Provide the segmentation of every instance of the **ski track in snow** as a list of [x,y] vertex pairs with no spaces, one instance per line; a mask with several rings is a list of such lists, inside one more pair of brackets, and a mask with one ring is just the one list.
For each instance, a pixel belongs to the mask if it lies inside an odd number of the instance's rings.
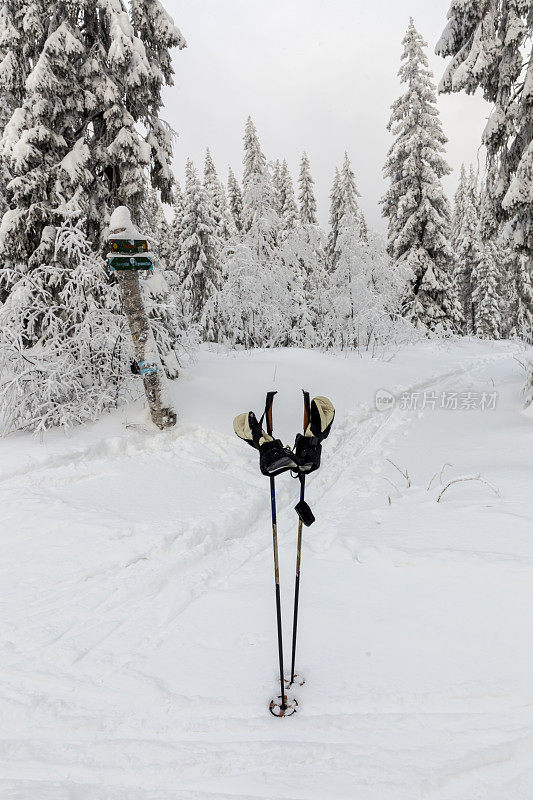
[[[147,800],[240,798],[351,798],[375,800],[429,797],[441,800],[527,798],[533,790],[533,701],[504,686],[488,695],[482,688],[465,682],[454,699],[430,684],[402,693],[394,681],[380,685],[383,674],[356,675],[351,660],[333,666],[333,686],[326,687],[328,651],[314,652],[307,683],[299,690],[300,712],[292,721],[273,720],[265,711],[269,693],[275,691],[275,653],[268,484],[257,470],[253,452],[229,435],[186,423],[166,435],[133,432],[55,454],[0,474],[0,497],[9,527],[21,512],[39,515],[36,523],[8,538],[17,559],[2,568],[0,706],[4,723],[0,746],[0,796],[12,799]],[[383,491],[384,456],[418,417],[396,407],[388,412],[349,413],[338,419],[324,447],[324,467],[309,480],[309,493],[320,533],[304,531],[302,638],[314,612],[318,632],[327,630],[338,611],[351,622],[352,609],[336,607],[333,584],[324,611],[317,603],[325,584],[312,592],[307,570],[315,580],[325,568],[330,578],[349,569],[355,580],[372,568],[392,581],[397,570],[448,572],[490,570],[508,582],[531,583],[531,558],[507,552],[469,552],[446,545],[392,544],[368,547],[352,535],[347,510],[359,497],[372,501]],[[129,504],[114,503],[113,482],[121,486],[140,469],[163,484],[175,470],[202,483],[198,515],[161,500],[149,516],[134,513],[139,498],[129,497]],[[293,567],[295,482],[279,479],[277,491],[286,591],[284,618],[287,661]],[[476,374],[513,357],[510,351],[487,354],[401,388],[395,392],[467,387]],[[64,569],[54,570],[54,536],[58,526],[74,550]],[[378,593],[353,618],[365,625],[382,624]],[[239,674],[239,660],[256,650],[249,662],[258,672]],[[83,492],[92,485],[109,487],[100,507],[99,497]],[[383,511],[356,510],[358,524]],[[223,694],[212,684],[219,660]],[[91,537],[96,536],[102,553],[91,554]],[[223,615],[229,612],[241,614],[232,626]],[[474,502],[493,502],[473,489]],[[310,659],[311,648],[301,646],[302,660]],[[217,495],[214,509],[210,503],[210,486]],[[185,679],[195,671],[192,689]],[[40,555],[36,579],[31,573]],[[249,596],[251,620],[245,613]]]

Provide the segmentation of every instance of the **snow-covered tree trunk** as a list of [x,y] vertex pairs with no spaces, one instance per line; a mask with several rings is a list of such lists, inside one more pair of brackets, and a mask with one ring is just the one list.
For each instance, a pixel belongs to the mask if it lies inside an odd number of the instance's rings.
[[152,420],[158,428],[163,429],[174,426],[177,420],[176,413],[172,408],[168,388],[154,338],[142,299],[138,271],[123,271],[116,274],[122,293],[124,308],[133,342],[136,360],[138,364],[146,364],[155,371],[141,374]]
[[[142,378],[152,420],[158,428],[165,429],[176,424],[176,414],[171,405],[170,396],[155,340],[144,305],[139,282],[139,274],[135,269],[116,272],[118,282],[121,289],[124,309],[132,338],[136,360]],[[109,223],[109,239],[136,240],[144,238],[132,225],[129,209],[122,206],[114,210]]]
[[525,400],[525,405],[528,406],[533,403],[533,360],[528,360],[526,367],[526,380],[523,389],[523,393]]

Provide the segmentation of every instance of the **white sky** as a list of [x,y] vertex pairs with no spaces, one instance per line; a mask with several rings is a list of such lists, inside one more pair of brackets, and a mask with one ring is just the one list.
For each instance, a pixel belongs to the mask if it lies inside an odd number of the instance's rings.
[[[162,0],[187,40],[188,48],[175,54],[175,86],[165,92],[165,117],[178,132],[174,163],[177,178],[183,183],[185,159],[190,156],[201,171],[206,146],[210,147],[220,177],[226,182],[229,164],[240,178],[242,170],[242,137],[247,116],[252,114],[267,159],[287,158],[293,178],[297,178],[300,155],[305,148],[310,158],[321,223],[327,224],[330,190],[335,166],[341,162],[345,148],[351,157],[361,197],[360,203],[370,225],[385,230],[378,201],[385,188],[381,170],[391,138],[386,128],[392,102],[402,90],[397,76],[404,34],[411,14],[416,26],[429,45],[428,58],[438,84],[446,63],[432,52],[446,21],[449,0],[376,0],[188,0]],[[489,107],[481,98],[463,95],[438,96],[444,131],[448,138],[447,159],[454,172],[444,180],[450,198],[455,190],[461,161],[483,164],[479,144]]]

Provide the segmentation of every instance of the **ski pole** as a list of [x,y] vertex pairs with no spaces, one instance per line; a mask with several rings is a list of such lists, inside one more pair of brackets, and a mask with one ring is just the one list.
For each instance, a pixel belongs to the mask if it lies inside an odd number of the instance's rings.
[[[283,715],[287,708],[284,681],[283,652],[282,625],[279,570],[276,507],[275,484],[275,478],[271,475],[270,484],[272,523],[274,566],[277,625],[278,645],[280,676],[280,709]],[[276,392],[268,392],[266,400],[265,412],[267,432],[271,437],[273,432],[272,413],[273,398]]]
[[[299,517],[298,527],[296,570],[294,600],[293,625],[292,638],[292,648],[291,671],[290,686],[294,682],[297,632],[298,613],[301,558],[302,534],[303,522]],[[309,423],[310,404],[309,393],[303,390],[304,408],[304,417],[303,426],[304,434]],[[305,499],[305,473],[300,473],[299,477],[300,483],[300,502],[303,503]]]

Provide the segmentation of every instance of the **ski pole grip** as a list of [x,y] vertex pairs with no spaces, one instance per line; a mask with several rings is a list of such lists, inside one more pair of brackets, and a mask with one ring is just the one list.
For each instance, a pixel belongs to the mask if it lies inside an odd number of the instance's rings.
[[272,411],[273,403],[273,399],[277,391],[272,391],[267,393],[265,405],[265,416],[267,429],[267,433],[272,436],[273,428]]

